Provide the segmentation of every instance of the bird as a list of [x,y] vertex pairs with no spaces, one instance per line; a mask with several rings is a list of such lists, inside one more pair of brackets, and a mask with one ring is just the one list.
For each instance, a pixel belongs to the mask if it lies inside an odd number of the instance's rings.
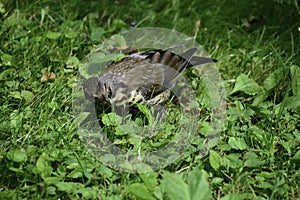
[[195,48],[191,48],[180,54],[173,53],[173,49],[177,48],[181,45],[176,45],[163,49],[156,49],[133,53],[124,57],[120,60],[112,63],[102,71],[100,75],[91,77],[84,81],[83,88],[85,98],[93,102],[105,102],[110,105],[113,105],[119,112],[125,105],[130,107],[138,103],[152,106],[160,104],[168,100],[170,95],[170,91],[174,86],[179,76],[188,68],[208,63],[216,62],[216,60],[208,57],[202,57],[194,56],[195,52],[199,49]]

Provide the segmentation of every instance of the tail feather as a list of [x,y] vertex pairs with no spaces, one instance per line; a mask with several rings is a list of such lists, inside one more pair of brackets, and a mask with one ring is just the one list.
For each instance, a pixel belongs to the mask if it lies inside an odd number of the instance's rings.
[[194,66],[210,63],[217,62],[217,60],[207,57],[202,57],[194,56],[189,60],[191,61],[189,61],[192,66]]
[[188,63],[187,67],[191,67],[199,65],[208,63],[217,62],[217,60],[209,58],[210,57],[203,57],[193,56],[194,54],[198,49],[196,48],[192,48],[190,49],[185,52],[181,54],[181,58],[182,57],[186,59]]
[[184,58],[188,61],[192,58],[193,54],[199,49],[196,48],[192,48],[188,50],[180,55],[180,56]]

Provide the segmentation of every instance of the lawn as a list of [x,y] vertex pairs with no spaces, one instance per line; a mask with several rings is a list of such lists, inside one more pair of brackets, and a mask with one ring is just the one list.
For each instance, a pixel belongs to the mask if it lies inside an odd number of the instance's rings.
[[[177,1],[79,1],[14,1],[2,0],[0,4],[0,90],[1,97],[0,132],[0,199],[193,199],[300,199],[300,20],[300,9],[296,0],[250,1],[245,0]],[[82,77],[78,73],[84,77],[86,62],[99,45],[115,34],[129,30],[133,21],[136,28],[159,27],[177,31],[193,38],[214,58],[218,60],[215,66],[221,77],[225,96],[219,108],[223,109],[225,116],[217,142],[209,140],[205,142],[204,138],[209,128],[210,115],[214,110],[202,77],[194,70],[187,71],[184,75],[195,91],[197,104],[201,114],[199,120],[195,122],[197,129],[188,147],[176,157],[177,151],[171,148],[169,152],[177,158],[163,167],[156,168],[150,164],[142,163],[134,166],[129,162],[124,164],[122,170],[106,164],[116,157],[111,154],[105,154],[101,159],[88,148],[82,137],[85,133],[78,131],[79,120],[84,120],[74,114],[74,95]],[[171,137],[179,137],[178,141],[187,139],[185,135],[173,134],[179,119],[177,105],[170,103],[172,110],[168,117],[169,122],[161,133],[147,140],[140,141],[138,135],[131,136],[130,132],[138,132],[138,125],[142,126],[147,119],[149,124],[154,123],[148,116],[150,109],[140,105],[139,109],[145,115],[128,124],[121,124],[118,116],[111,113],[101,115],[106,132],[112,140],[130,155],[141,150],[146,152],[162,148],[172,141]],[[89,135],[88,139],[97,141],[94,136]],[[208,145],[203,149],[203,142]]]

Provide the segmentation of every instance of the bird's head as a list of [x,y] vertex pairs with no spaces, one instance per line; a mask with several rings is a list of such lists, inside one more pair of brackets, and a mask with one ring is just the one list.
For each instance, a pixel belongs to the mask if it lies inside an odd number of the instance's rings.
[[100,100],[107,100],[107,96],[104,84],[101,81],[100,82],[98,77],[92,77],[88,79],[84,82],[83,88],[85,97],[85,98],[91,101]]

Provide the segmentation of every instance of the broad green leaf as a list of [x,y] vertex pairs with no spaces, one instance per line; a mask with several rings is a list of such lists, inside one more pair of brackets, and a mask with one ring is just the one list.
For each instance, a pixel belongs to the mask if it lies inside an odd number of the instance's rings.
[[95,53],[94,53],[90,56],[88,64],[89,62],[89,64],[94,63],[104,63],[109,61],[113,61],[118,58],[122,55],[124,54],[119,54],[115,53],[109,54],[107,55],[101,52],[97,52]]
[[26,90],[22,90],[21,93],[21,97],[27,102],[33,101],[32,100],[34,96],[35,95],[31,92]]
[[129,121],[125,124],[117,125],[115,134],[118,135],[136,134],[140,133],[136,130],[139,130],[139,126],[134,122],[133,121]]
[[58,39],[61,35],[61,33],[57,32],[53,32],[49,31],[46,35],[47,38],[50,39],[54,40]]
[[77,69],[80,63],[80,62],[78,58],[74,56],[70,56],[67,61],[66,63],[66,67],[69,68],[73,69]]
[[253,159],[258,158],[257,154],[251,151],[246,153],[245,153],[244,157],[246,160],[249,159]]
[[80,65],[79,72],[83,77],[87,79],[93,76],[99,76],[103,70],[107,67],[107,64],[105,63],[82,63],[84,64]]
[[244,166],[247,167],[258,167],[264,164],[265,162],[261,160],[259,160],[257,155],[253,152],[247,152],[244,157],[247,160],[244,162]]
[[27,68],[25,68],[25,69],[19,72],[19,75],[21,78],[28,79],[32,76],[32,70],[31,70]]
[[288,72],[289,67],[286,66],[278,69],[277,69],[269,75],[263,83],[263,86],[266,91],[270,90],[276,87],[284,78]]
[[289,69],[287,66],[282,68],[277,69],[269,75],[263,83],[263,89],[260,93],[254,100],[252,104],[253,105],[255,106],[264,101],[269,95],[272,89],[276,87],[285,77],[288,72],[288,68]]
[[0,13],[2,13],[2,14],[6,12],[4,7],[2,3],[0,3]]
[[[2,19],[6,19],[4,20],[5,21],[1,20],[1,27],[0,34],[1,36],[3,32],[7,30],[11,27],[16,27],[22,25],[22,26],[26,26],[28,23],[29,22],[25,19],[24,14],[22,11],[21,13],[19,9],[14,9],[14,10],[7,13],[8,14],[10,14],[10,16],[7,16]],[[21,29],[14,29],[19,31]]]
[[300,150],[298,150],[294,155],[292,159],[293,164],[294,162],[299,168],[300,164]]
[[209,185],[207,181],[204,173],[199,170],[201,169],[194,169],[193,171],[189,172],[187,181],[189,186],[190,195],[192,200],[207,200],[211,198],[211,191],[209,187]]
[[114,59],[115,62],[117,62],[121,60],[126,57],[125,54],[120,54],[116,55],[116,57]]
[[106,56],[105,53],[101,52],[96,52],[94,53],[93,53],[89,56],[88,61],[89,64],[94,63],[101,63],[104,61],[102,61],[105,57]]
[[234,87],[230,94],[231,95],[236,92],[243,92],[250,95],[254,95],[258,93],[260,91],[260,87],[259,86],[254,80],[250,78],[245,74],[242,74],[238,76]]
[[0,63],[0,67],[3,63],[3,65],[12,66],[14,64],[15,60],[14,56],[7,54],[2,54],[1,57],[2,63]]
[[295,111],[298,111],[299,113],[300,109],[300,93],[298,96],[294,96],[288,97],[283,100],[284,101],[279,104],[278,103],[279,108],[282,103],[284,105],[284,107],[289,108]]
[[[123,21],[123,20],[116,18],[114,19],[113,19],[112,23],[112,27],[115,29],[120,27],[127,28],[128,24]],[[120,36],[120,38],[123,38],[123,36]],[[125,42],[124,44],[126,44]]]
[[10,74],[16,71],[14,70],[16,69],[10,68],[5,70],[0,74],[0,80],[2,80],[8,76]]
[[114,154],[103,154],[105,155],[101,156],[99,160],[103,161],[103,163],[112,163],[116,162],[116,158]]
[[224,183],[224,178],[218,177],[214,177],[211,182],[213,184],[217,185],[222,184],[223,181]]
[[258,127],[253,125],[254,126],[249,127],[248,131],[252,133],[250,134],[254,134],[252,135],[255,136],[258,140],[263,141],[265,133],[266,134],[267,134],[264,130]]
[[226,166],[231,168],[235,168],[236,169],[242,167],[243,162],[240,158],[241,155],[240,154],[232,153],[231,154],[224,156],[223,161],[225,165]]
[[201,126],[200,131],[201,134],[205,136],[207,136],[211,127],[210,126],[211,124],[205,121],[200,121],[199,124]]
[[124,162],[118,165],[124,170],[127,171],[133,171],[134,169],[132,163],[128,162]]
[[82,188],[84,188],[84,185],[80,183],[70,182],[57,182],[59,183],[55,183],[55,185],[58,189],[58,190],[67,192],[68,193],[78,193],[78,191]]
[[10,125],[15,128],[17,128],[23,125],[22,121],[24,117],[24,113],[22,111],[20,114],[18,110],[14,110],[10,115]]
[[79,167],[80,165],[77,160],[73,159],[69,159],[67,163],[65,164],[67,164],[66,168],[69,169],[75,169]]
[[222,159],[220,155],[216,152],[212,150],[211,149],[209,156],[210,165],[212,166],[214,170],[218,171],[219,169],[222,164]]
[[[25,173],[22,169],[13,167],[11,167],[7,168],[11,171],[18,173],[22,173],[21,174]],[[0,199],[1,199],[1,198],[0,197]]]
[[16,149],[9,151],[7,154],[7,158],[15,162],[25,162],[27,159],[27,154],[25,150],[23,149]]
[[244,139],[242,138],[230,137],[228,143],[231,147],[231,148],[239,150],[243,150],[247,149],[248,146],[247,145]]
[[162,187],[158,186],[156,188],[155,186],[153,193],[155,197],[159,200],[164,200],[164,192]]
[[47,195],[57,195],[57,190],[55,186],[51,186],[49,184],[46,188]]
[[108,178],[112,176],[113,174],[112,168],[111,170],[109,167],[108,167],[104,165],[102,165],[98,168],[97,168],[100,174],[106,178],[107,177]]
[[79,126],[83,121],[84,123],[84,120],[91,114],[88,112],[83,112],[79,114],[79,116],[78,114],[74,120],[74,124],[77,126],[78,125]]
[[125,57],[125,55],[123,54],[111,53],[113,54],[107,54],[107,55],[102,52],[96,52],[92,54],[91,54],[89,58],[88,62],[84,63],[79,66],[79,71],[81,75],[85,78],[88,78],[92,76],[99,76],[99,75],[110,63],[111,62],[115,61],[116,62],[121,59]]
[[79,178],[83,177],[83,170],[82,172],[81,168],[77,168],[75,169],[69,173],[67,177],[72,178]]
[[300,67],[299,67],[295,65],[294,65],[290,68],[292,80],[292,87],[293,95],[296,96],[300,96]]
[[92,29],[91,38],[93,41],[99,41],[103,38],[101,38],[103,35],[105,31],[104,30],[102,27],[97,27]]
[[50,176],[52,172],[52,167],[50,166],[48,161],[49,157],[44,153],[41,154],[36,163],[36,172],[42,176],[42,178],[45,178]]
[[102,116],[102,123],[103,121],[104,125],[109,126],[116,126],[121,124],[122,122],[122,118],[120,116],[115,113],[109,113]]
[[296,160],[300,161],[300,150],[298,150],[293,157],[294,160]]
[[144,183],[147,188],[153,188],[157,186],[158,185],[157,180],[157,173],[153,171],[153,169],[148,165],[144,163],[139,163],[135,165],[135,167],[140,176]]
[[114,35],[112,35],[109,40],[106,41],[108,46],[111,45],[115,47],[119,47],[126,46],[127,44],[126,40],[125,39],[122,35],[118,34]]
[[83,187],[85,188],[80,188],[78,191],[78,193],[82,194],[82,199],[98,199],[97,196],[98,190],[90,187]]
[[21,99],[22,97],[21,98],[21,93],[18,91],[14,91],[9,93],[11,94],[9,95],[13,96],[13,98],[17,99]]
[[[20,82],[16,81],[5,81],[6,86],[10,87],[11,88],[17,88],[20,84]],[[12,92],[9,93],[12,94]]]
[[191,200],[190,192],[189,189],[188,185],[187,185],[179,174],[176,174],[165,171],[163,176],[162,185],[166,194],[169,198],[169,199],[176,200]]
[[148,190],[144,184],[140,183],[134,183],[132,184],[128,186],[127,186],[125,190],[133,195],[139,199],[146,200],[156,200],[156,199]]
[[276,172],[270,172],[262,171],[263,172],[259,173],[259,176],[264,177],[262,178],[272,179],[276,177]]
[[67,32],[66,30],[64,34],[66,38],[73,39],[77,37],[78,36],[78,32],[77,32],[70,28],[69,30],[68,28]]
[[60,179],[59,177],[45,177],[44,180],[47,185],[55,184],[59,183]]
[[244,166],[247,167],[255,167],[253,168],[258,167],[260,167],[258,166],[264,165],[265,162],[260,160],[256,158],[252,159],[249,159],[245,161]]
[[256,106],[262,102],[269,96],[269,92],[268,92],[264,90],[263,92],[256,97],[255,98],[252,104],[254,106]]

